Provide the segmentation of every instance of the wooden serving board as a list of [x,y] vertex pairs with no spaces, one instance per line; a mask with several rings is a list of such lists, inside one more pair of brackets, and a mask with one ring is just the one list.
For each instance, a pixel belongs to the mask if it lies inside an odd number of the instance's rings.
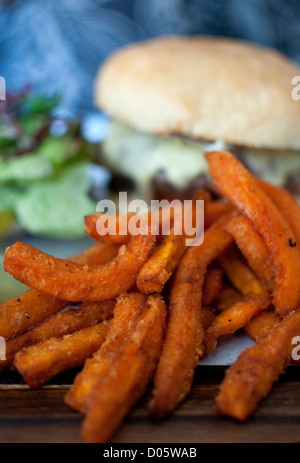
[[[296,367],[289,367],[286,373],[274,387],[268,398],[263,401],[252,418],[243,424],[218,415],[214,408],[214,398],[225,371],[225,367],[197,366],[193,389],[189,397],[171,418],[159,423],[148,420],[146,405],[147,398],[143,399],[123,424],[111,442],[116,443],[202,443],[227,442],[231,443],[250,442],[278,443],[291,442],[300,442],[300,369]],[[81,442],[80,435],[81,416],[64,404],[63,398],[74,378],[76,370],[57,377],[41,390],[30,390],[20,379],[16,372],[2,372],[0,378],[0,443],[64,443],[72,443]]]

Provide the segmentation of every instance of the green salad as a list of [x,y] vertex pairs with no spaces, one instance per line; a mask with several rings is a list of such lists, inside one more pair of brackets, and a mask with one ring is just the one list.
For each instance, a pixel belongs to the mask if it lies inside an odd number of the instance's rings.
[[95,211],[95,203],[89,196],[90,187],[87,174],[87,168],[93,157],[93,146],[80,136],[80,124],[72,121],[65,125],[65,129],[61,136],[53,135],[50,129],[53,125],[55,119],[50,115],[58,103],[58,99],[31,95],[26,92],[18,95],[8,95],[7,101],[0,101],[0,233],[7,231],[12,225],[19,223],[23,229],[31,234],[59,238],[76,238],[84,235],[83,216]]

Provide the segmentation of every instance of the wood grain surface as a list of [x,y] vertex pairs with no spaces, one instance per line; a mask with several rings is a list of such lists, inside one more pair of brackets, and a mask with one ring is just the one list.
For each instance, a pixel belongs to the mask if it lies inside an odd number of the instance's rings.
[[[196,371],[193,390],[189,397],[171,418],[159,423],[148,420],[146,407],[147,397],[135,408],[114,437],[111,442],[116,443],[221,443],[262,442],[266,443],[279,442],[300,442],[300,369],[296,367],[289,367],[285,375],[276,383],[267,399],[262,402],[254,416],[243,424],[218,415],[214,408],[214,398],[225,371],[224,367],[199,366]],[[41,442],[54,443],[70,443],[81,442],[80,435],[81,416],[64,404],[63,397],[74,378],[76,370],[56,377],[41,390],[30,390],[20,379],[19,374],[12,372],[2,372],[0,378],[0,443],[37,443]]]

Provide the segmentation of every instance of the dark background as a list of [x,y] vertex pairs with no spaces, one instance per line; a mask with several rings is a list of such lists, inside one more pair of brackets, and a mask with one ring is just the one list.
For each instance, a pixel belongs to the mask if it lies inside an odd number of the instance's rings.
[[63,94],[61,109],[73,113],[80,113],[93,110],[92,95],[93,80],[99,64],[111,52],[122,45],[163,34],[203,34],[239,37],[279,49],[296,61],[300,62],[300,0],[19,0],[0,3],[0,75],[5,77],[8,90],[17,89],[27,84],[32,84],[38,91]]

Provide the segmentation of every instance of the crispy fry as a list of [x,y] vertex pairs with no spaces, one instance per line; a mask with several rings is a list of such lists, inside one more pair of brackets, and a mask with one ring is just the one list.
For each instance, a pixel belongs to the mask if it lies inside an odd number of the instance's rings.
[[161,296],[153,295],[147,299],[147,307],[139,318],[127,342],[112,363],[108,372],[99,382],[94,389],[89,399],[89,409],[83,427],[83,437],[90,442],[106,442],[115,431],[130,409],[141,397],[145,393],[147,386],[153,375],[160,355],[165,327],[166,308]]
[[209,228],[212,224],[216,222],[223,214],[226,214],[234,210],[234,207],[229,203],[227,203],[221,200],[217,200],[219,201],[215,201],[205,202],[204,209],[204,221],[205,229]]
[[8,339],[16,335],[23,333],[52,314],[58,312],[69,305],[69,302],[57,299],[53,297],[44,295],[34,290],[30,289],[19,295],[5,302],[0,305],[0,335],[5,338]]
[[286,316],[280,324],[272,330],[270,334],[259,341],[253,346],[243,351],[233,365],[228,369],[224,380],[221,385],[219,394],[216,400],[218,410],[223,414],[231,416],[240,420],[245,420],[255,409],[260,400],[267,395],[273,384],[283,372],[291,357],[291,351],[293,346],[291,342],[294,336],[299,335],[300,329],[300,312],[299,310]]
[[120,247],[113,245],[99,242],[93,245],[89,248],[76,256],[72,256],[67,260],[83,265],[97,265],[106,264],[117,256]]
[[[184,399],[190,391],[198,359],[215,349],[220,337],[242,329],[257,343],[244,351],[227,371],[216,400],[217,408],[222,413],[243,421],[251,414],[290,361],[300,366],[300,361],[292,360],[293,338],[300,333],[300,208],[286,191],[255,178],[230,152],[206,153],[216,192],[225,197],[215,201],[208,192],[200,189],[190,204],[191,214],[187,215],[179,199],[170,205],[161,202],[158,209],[142,215],[134,213],[115,215],[116,227],[107,228],[107,214],[93,214],[85,218],[85,228],[97,244],[83,253],[67,260],[50,256],[26,244],[16,243],[5,251],[4,269],[32,289],[0,306],[0,335],[6,338],[6,361],[0,361],[0,370],[13,364],[31,387],[38,388],[59,372],[85,364],[65,398],[67,404],[86,415],[83,427],[83,437],[90,442],[107,442],[131,408],[144,394],[154,375],[154,386],[148,412],[153,418],[160,419],[170,414]],[[196,246],[187,247],[186,220],[196,226],[196,199],[204,199],[205,236],[200,238]],[[166,306],[161,294],[162,290],[169,300],[168,323],[166,329]],[[79,308],[61,311],[71,303],[80,302]],[[134,223],[141,230],[137,236],[131,227]],[[170,284],[163,288],[172,275]]]
[[236,303],[242,299],[242,297],[241,293],[232,287],[225,284],[224,284],[222,288],[219,296],[217,301],[216,302],[216,306],[217,310],[222,311],[228,308]]
[[53,337],[59,337],[72,333],[110,318],[113,316],[115,300],[106,300],[100,302],[82,303],[78,309],[69,309],[60,313],[52,315],[43,322],[25,333],[10,339],[6,343],[6,360],[0,362],[0,369],[10,366],[13,360],[15,353],[20,350],[31,345],[39,343]]
[[283,314],[289,310],[298,309],[300,302],[300,279],[296,277],[300,272],[300,251],[295,237],[287,222],[271,200],[261,188],[255,178],[228,152],[211,152],[206,154],[212,176],[222,194],[229,200],[242,212],[247,215],[257,230],[262,236],[271,254],[276,278],[276,286],[273,295],[273,302],[277,312]]
[[282,319],[279,315],[271,311],[265,311],[255,317],[244,327],[244,331],[254,340],[257,341],[263,338],[269,334],[273,329],[279,325]]
[[222,282],[223,272],[219,267],[213,267],[208,269],[205,280],[203,290],[203,305],[209,305],[217,299],[220,294],[222,287]]
[[[280,324],[282,318],[277,314],[272,311],[264,311],[252,319],[244,328],[244,330],[248,336],[250,336],[253,340],[258,341],[270,334],[271,331]],[[300,360],[296,360],[292,359],[291,363],[300,366]]]
[[[186,240],[191,237],[187,236],[185,232],[184,222],[185,214],[182,214],[181,226],[182,234],[177,234],[176,228],[176,224],[174,224],[170,231],[170,234],[164,236],[161,244],[146,263],[144,264],[139,273],[137,280],[137,288],[143,293],[159,293],[162,291],[165,284],[169,279],[180,261],[186,249]],[[208,193],[204,190],[199,190],[193,201],[200,200],[207,201],[209,198]],[[190,214],[194,216],[196,212],[195,202],[192,207]]]
[[237,289],[244,295],[251,293],[259,295],[267,296],[267,292],[260,282],[254,274],[236,248],[232,248],[225,253],[224,253],[219,257],[219,261],[225,273],[233,285]]
[[257,178],[259,185],[271,199],[278,209],[283,216],[284,216],[296,238],[297,243],[300,248],[300,209],[298,204],[291,194],[286,190],[282,188],[272,185]]
[[219,337],[229,334],[233,334],[238,330],[246,325],[252,318],[263,310],[268,308],[270,304],[270,300],[267,298],[263,298],[252,294],[248,294],[243,299],[219,314],[208,328],[205,337],[205,353],[208,354],[216,348]]
[[165,235],[161,244],[147,262],[143,266],[140,271],[137,278],[137,286],[140,291],[147,294],[155,292],[159,293],[162,292],[164,286],[171,276],[186,250],[186,243],[185,245],[186,236],[174,235],[174,230],[172,230],[170,235]]
[[210,228],[206,232],[204,241],[202,245],[189,248],[178,266],[171,288],[169,315],[166,338],[154,382],[153,396],[149,405],[150,414],[156,418],[163,418],[174,410],[190,391],[193,378],[193,373],[199,357],[203,352],[202,344],[204,335],[202,323],[202,297],[203,287],[207,266],[223,251],[232,243],[232,238],[224,229],[224,225],[229,219],[230,214],[223,217]]
[[114,317],[105,342],[102,346],[91,359],[87,360],[83,369],[77,376],[73,385],[68,392],[65,398],[66,403],[82,413],[86,412],[87,399],[96,383],[105,375],[109,368],[113,357],[119,350],[128,337],[143,309],[147,297],[137,293],[124,294],[118,297],[114,312]]
[[30,346],[16,353],[14,360],[15,366],[22,376],[27,384],[32,388],[39,388],[52,377],[62,372],[81,365],[98,349],[104,341],[108,331],[110,321],[104,321],[97,324],[60,338],[51,338],[41,343]]
[[251,268],[268,290],[273,291],[275,286],[275,276],[273,273],[273,269],[272,260],[268,250],[262,238],[253,226],[250,220],[245,216],[239,215],[235,217],[227,224],[226,229],[233,237],[239,249],[246,259]]
[[[0,336],[8,339],[23,333],[53,314],[58,312],[69,305],[69,301],[63,301],[50,296],[43,295],[33,289],[29,289],[20,295],[5,302],[0,305]],[[71,260],[80,264],[98,265],[107,263],[116,256],[118,249],[114,246],[98,243],[89,249],[78,255],[70,258]]]
[[148,257],[155,242],[155,236],[147,235],[138,235],[131,238],[127,247],[121,247],[116,258],[106,264],[93,266],[82,265],[65,260],[55,258],[38,250],[27,244],[17,242],[6,250],[4,258],[4,268],[17,279],[39,291],[59,298],[75,302],[86,301],[98,301],[115,297],[131,288],[135,281],[139,270]]

